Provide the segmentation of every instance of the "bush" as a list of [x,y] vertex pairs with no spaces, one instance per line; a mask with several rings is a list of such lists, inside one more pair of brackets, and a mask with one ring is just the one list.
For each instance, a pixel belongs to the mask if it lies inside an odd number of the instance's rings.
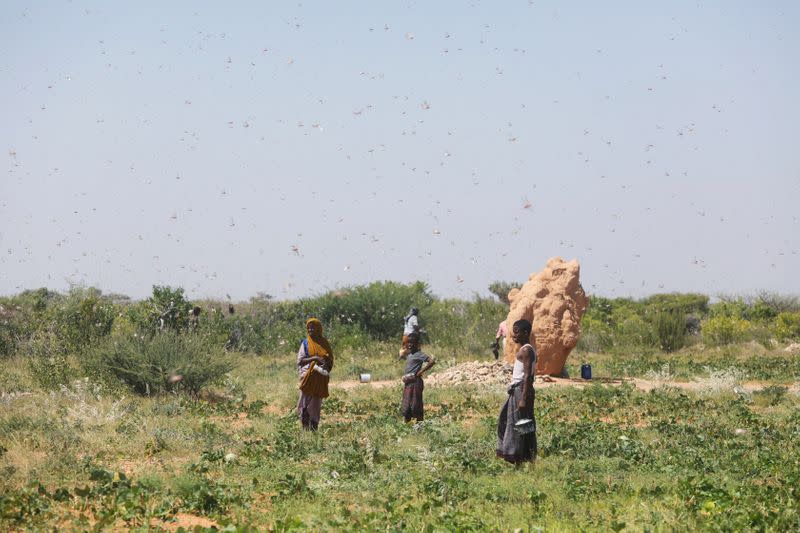
[[100,338],[108,335],[111,331],[116,314],[115,306],[109,301],[102,298],[100,289],[73,287],[66,296],[58,298],[48,309],[47,316],[47,321],[53,331],[57,331],[59,339],[67,352],[72,353],[80,352]]
[[641,304],[646,308],[652,309],[658,312],[672,312],[684,315],[691,314],[698,314],[705,315],[708,311],[708,296],[692,293],[672,293],[670,294],[656,294],[641,300]]
[[733,298],[723,297],[720,302],[718,302],[710,306],[709,310],[709,314],[711,318],[723,317],[728,318],[744,318],[748,312],[748,305],[740,298]]
[[619,336],[620,344],[627,346],[634,347],[653,346],[657,343],[654,337],[653,327],[637,315],[632,315],[620,323],[619,330]]
[[73,376],[73,372],[68,362],[64,344],[54,332],[38,331],[22,344],[23,352],[26,356],[28,365],[31,375],[38,385],[47,390],[57,389],[60,385],[67,384]]
[[658,312],[655,316],[653,322],[654,329],[660,348],[667,352],[672,352],[677,350],[684,346],[686,338],[686,317],[682,312],[673,310]]
[[12,356],[29,337],[36,331],[42,327],[45,320],[45,314],[49,305],[57,298],[59,294],[44,288],[26,291],[8,298],[0,298],[0,357]]
[[800,340],[800,312],[783,312],[778,314],[774,323],[774,329],[775,335],[780,341],[795,340]]
[[509,305],[508,293],[515,288],[520,288],[523,284],[517,283],[495,281],[489,285],[488,290],[498,298],[500,302]]
[[172,332],[163,332],[151,337],[110,339],[96,348],[87,362],[88,370],[96,375],[115,378],[123,382],[138,394],[151,395],[174,391],[186,391],[196,397],[204,387],[221,382],[227,372],[233,368],[232,362],[221,354],[214,353],[201,336],[182,336]]
[[[446,346],[455,350],[488,355],[489,351],[488,346],[494,338],[499,322],[506,318],[508,309],[505,305],[492,299],[476,297],[473,301],[449,299],[434,302],[421,319],[422,326],[427,332],[426,342],[441,347]],[[401,330],[397,329],[395,336],[399,341]]]
[[604,352],[610,350],[615,344],[615,338],[613,329],[605,323],[597,319],[585,316],[581,322],[581,334],[578,340],[577,346],[579,350],[590,352]]
[[374,282],[366,286],[359,286],[336,291],[332,291],[317,297],[300,301],[302,308],[306,315],[315,315],[324,323],[358,324],[375,340],[386,340],[396,338],[402,331],[404,317],[411,307],[420,308],[420,319],[424,324],[426,308],[435,301],[426,283],[420,281],[410,284],[387,282]]
[[159,331],[167,331],[180,332],[188,329],[190,313],[193,304],[184,297],[184,288],[175,288],[153,285],[152,296],[127,308],[126,317],[131,321],[140,334],[151,335]]
[[743,341],[747,339],[751,332],[751,324],[747,321],[741,318],[730,316],[715,316],[702,323],[702,335],[703,341],[707,344],[717,346],[725,345]]

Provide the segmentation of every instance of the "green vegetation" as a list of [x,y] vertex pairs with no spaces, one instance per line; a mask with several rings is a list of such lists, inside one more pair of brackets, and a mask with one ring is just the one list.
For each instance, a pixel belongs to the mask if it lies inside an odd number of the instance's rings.
[[195,396],[207,386],[219,383],[233,367],[229,359],[215,352],[201,336],[191,335],[181,336],[169,331],[150,337],[131,337],[111,338],[100,344],[84,362],[88,374],[109,380],[116,379],[130,387],[136,393],[145,395],[158,394],[183,390]]
[[723,297],[711,304],[707,296],[696,294],[661,294],[638,300],[623,298],[613,299],[591,296],[587,312],[582,322],[582,336],[578,345],[583,350],[601,353],[628,353],[633,350],[649,353],[675,351],[701,342],[709,346],[721,346],[750,341],[755,341],[769,348],[773,342],[800,341],[800,300],[794,297],[763,293],[755,297]]
[[[355,383],[358,373],[370,372],[375,380],[396,380],[402,371],[396,357],[403,315],[412,304],[418,306],[428,339],[426,350],[439,357],[438,371],[464,361],[492,358],[487,347],[507,307],[494,299],[450,300],[435,298],[424,284],[405,285],[386,282],[328,293],[298,301],[276,301],[265,295],[237,305],[232,315],[224,302],[189,302],[180,289],[157,287],[150,299],[136,303],[91,289],[74,289],[64,296],[40,289],[0,300],[0,469],[0,530],[199,529],[212,526],[229,530],[529,530],[797,530],[800,526],[800,396],[800,354],[785,347],[798,339],[796,300],[786,297],[725,299],[712,303],[702,295],[659,295],[641,300],[592,298],[579,348],[567,363],[573,376],[581,362],[591,362],[596,378],[635,377],[656,385],[649,393],[630,384],[540,387],[536,399],[540,456],[536,463],[516,468],[494,458],[496,415],[506,395],[503,387],[427,387],[425,422],[411,427],[398,415],[401,386],[375,387]],[[320,432],[302,433],[294,411],[297,395],[294,359],[307,314],[321,315],[337,356],[330,396],[324,403]],[[203,310],[196,324],[186,314],[195,304]],[[697,379],[692,389],[678,386]]]

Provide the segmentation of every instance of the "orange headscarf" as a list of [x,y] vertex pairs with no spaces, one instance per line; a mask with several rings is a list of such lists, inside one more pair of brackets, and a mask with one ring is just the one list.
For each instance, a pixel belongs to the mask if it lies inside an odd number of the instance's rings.
[[322,335],[323,327],[319,319],[313,317],[306,320],[306,330],[308,326],[313,323],[317,326],[315,336],[307,335],[308,353],[309,356],[318,356],[327,358],[330,357],[332,364],[333,353],[330,345],[327,339]]
[[[307,338],[308,352],[308,356],[317,356],[322,357],[328,361],[328,370],[332,369],[333,365],[333,353],[329,343],[326,338],[322,335],[322,323],[316,318],[309,318],[306,323],[306,329],[310,323],[316,324],[315,333],[313,337],[309,334]],[[317,362],[311,362],[308,369],[301,379],[299,387],[304,393],[315,397],[324,398],[329,396],[328,388],[329,376],[325,376],[313,370]]]

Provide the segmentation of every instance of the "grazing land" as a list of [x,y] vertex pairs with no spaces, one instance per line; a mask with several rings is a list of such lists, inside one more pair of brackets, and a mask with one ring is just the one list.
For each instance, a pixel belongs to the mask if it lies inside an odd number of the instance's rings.
[[[486,347],[476,349],[432,337],[425,349],[440,359],[426,391],[426,420],[407,426],[399,415],[401,365],[396,361],[398,342],[371,338],[362,344],[339,342],[331,389],[318,433],[302,432],[293,407],[297,401],[296,340],[264,350],[223,350],[224,338],[213,351],[220,375],[206,381],[196,372],[197,390],[152,386],[149,396],[137,389],[137,380],[109,372],[101,361],[129,353],[105,343],[117,336],[118,347],[129,332],[110,330],[89,347],[61,352],[40,345],[34,334],[0,361],[0,530],[89,530],[93,529],[186,530],[224,529],[229,530],[516,530],[797,530],[800,526],[800,396],[800,351],[790,338],[765,342],[752,338],[714,345],[703,342],[702,333],[689,333],[674,350],[618,343],[611,349],[581,347],[569,357],[568,370],[575,377],[582,362],[591,362],[596,381],[561,380],[537,385],[535,409],[539,431],[539,459],[518,468],[495,458],[496,418],[506,394],[503,384],[436,384],[436,374],[474,360],[489,362],[495,315],[487,316]],[[154,334],[165,339],[203,335],[187,332]],[[361,372],[370,372],[375,384],[356,383]],[[175,344],[173,360],[190,345]]]

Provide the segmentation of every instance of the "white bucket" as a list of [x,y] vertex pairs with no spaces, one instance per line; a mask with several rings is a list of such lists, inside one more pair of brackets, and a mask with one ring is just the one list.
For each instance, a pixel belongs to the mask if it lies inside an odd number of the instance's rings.
[[359,375],[359,379],[361,383],[368,383],[371,379],[371,374],[367,373],[363,373]]

